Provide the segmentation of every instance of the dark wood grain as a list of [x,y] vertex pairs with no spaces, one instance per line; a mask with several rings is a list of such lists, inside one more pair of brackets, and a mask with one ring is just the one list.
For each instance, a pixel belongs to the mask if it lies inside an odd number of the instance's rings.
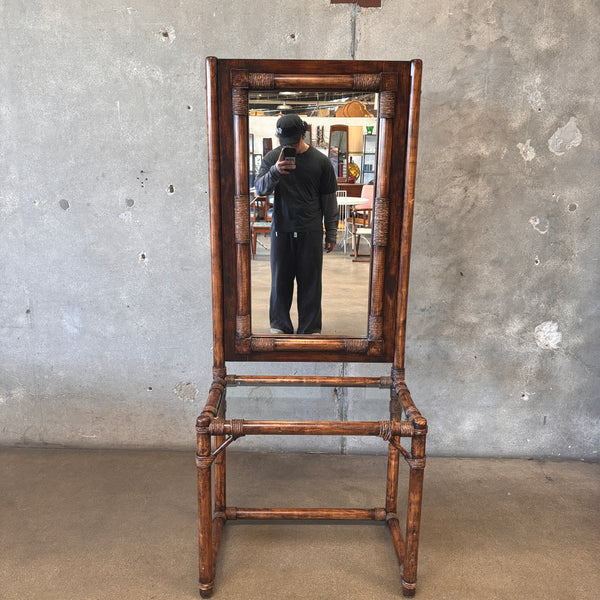
[[386,521],[386,512],[384,508],[362,509],[338,508],[297,508],[293,509],[283,508],[242,508],[232,507],[227,509],[227,519],[240,520],[244,519],[251,520],[361,520]]
[[[389,362],[393,360],[395,327],[397,315],[397,282],[399,275],[399,244],[402,227],[404,201],[408,115],[411,106],[410,81],[411,62],[405,61],[321,61],[243,60],[217,60],[218,112],[218,124],[220,173],[227,174],[221,177],[219,194],[210,197],[220,204],[221,223],[220,227],[222,264],[224,349],[225,360],[280,361],[306,361]],[[379,127],[380,133],[376,170],[378,205],[386,204],[386,211],[375,212],[373,267],[371,271],[369,306],[370,316],[363,340],[342,337],[314,342],[295,336],[273,343],[269,336],[253,335],[250,319],[250,272],[251,250],[249,227],[245,213],[234,206],[247,196],[248,177],[247,116],[243,109],[251,86],[272,86],[277,89],[368,89],[381,91],[382,103]],[[342,343],[347,338],[352,343]]]

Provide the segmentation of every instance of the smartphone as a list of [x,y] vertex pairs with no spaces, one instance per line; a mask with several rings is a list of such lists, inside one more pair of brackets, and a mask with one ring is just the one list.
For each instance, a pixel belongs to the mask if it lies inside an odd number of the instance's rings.
[[284,160],[290,161],[294,163],[295,163],[296,157],[296,149],[292,147],[284,147],[283,150],[283,154]]

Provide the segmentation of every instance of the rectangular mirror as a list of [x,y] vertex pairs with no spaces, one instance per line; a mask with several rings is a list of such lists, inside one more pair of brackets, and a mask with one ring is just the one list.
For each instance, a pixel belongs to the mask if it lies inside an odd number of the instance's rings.
[[[211,212],[211,246],[213,250],[213,319],[223,342],[222,352],[226,360],[392,361],[395,342],[403,341],[408,270],[414,186],[414,168],[420,80],[420,61],[334,61],[218,60],[210,57],[207,61],[209,184]],[[339,189],[340,220],[337,248],[323,260],[336,260],[329,277],[324,277],[322,334],[316,335],[286,335],[269,333],[268,312],[269,269],[268,264],[270,198],[255,196],[252,187],[262,155],[263,141],[274,139],[273,148],[278,145],[274,127],[279,114],[298,113],[309,125],[305,140],[328,157],[334,167]],[[372,207],[356,212],[351,226],[348,213],[364,191],[370,192]],[[362,227],[362,261],[354,262],[350,234]],[[340,302],[327,284],[346,289],[347,302]]]
[[[309,125],[303,140],[329,158],[338,180],[338,238],[333,252],[325,254],[323,264],[322,335],[359,337],[368,335],[369,259],[372,232],[369,229],[373,195],[364,186],[374,185],[374,164],[376,141],[378,94],[371,92],[289,90],[281,91],[262,90],[249,92],[249,153],[256,147],[262,147],[263,140],[276,139],[276,123],[283,114],[296,114]],[[251,311],[253,335],[270,334],[269,305],[271,277],[270,261],[271,227],[274,198],[257,196],[253,186],[258,167],[250,174],[250,227],[252,239],[251,284]],[[367,223],[351,219],[357,206],[366,208],[363,214],[368,215]],[[292,323],[298,323],[297,306],[297,292],[295,292],[291,310]],[[368,257],[354,260],[356,240]],[[356,237],[356,231],[363,225],[361,237]],[[365,160],[368,168],[363,173]]]

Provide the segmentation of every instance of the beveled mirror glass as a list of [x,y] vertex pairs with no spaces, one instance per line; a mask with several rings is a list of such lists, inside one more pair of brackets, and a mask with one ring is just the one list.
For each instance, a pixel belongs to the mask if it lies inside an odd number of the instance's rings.
[[[414,183],[409,166],[416,152],[416,133],[411,128],[420,75],[420,63],[416,61],[346,61],[220,60],[209,58],[207,62],[209,177],[211,212],[211,246],[222,251],[213,254],[213,318],[215,322],[215,341],[223,344],[222,352],[226,360],[362,361],[383,362],[392,361],[394,349],[404,336],[405,301],[398,302],[408,284],[408,255]],[[374,182],[372,212],[370,262],[364,264],[368,269],[366,317],[360,329],[313,335],[283,335],[263,333],[254,321],[251,265],[254,229],[251,222],[250,120],[259,115],[251,115],[251,99],[257,93],[297,92],[371,94],[377,98],[376,123],[362,128],[361,135],[376,135],[375,153],[370,152],[367,172]],[[351,172],[351,124],[348,128],[348,163],[339,186],[352,185],[346,181]],[[313,143],[327,143],[317,123],[311,123]],[[259,136],[253,131],[253,149],[260,148]],[[272,128],[267,137],[274,137]],[[373,150],[371,138],[368,145]]]

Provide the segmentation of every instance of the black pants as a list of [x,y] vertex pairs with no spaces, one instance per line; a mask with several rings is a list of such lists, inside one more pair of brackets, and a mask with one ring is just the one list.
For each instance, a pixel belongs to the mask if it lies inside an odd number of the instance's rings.
[[319,231],[292,233],[273,232],[271,236],[271,252],[270,256],[271,268],[270,326],[290,334],[294,332],[290,314],[295,279],[297,284],[297,303],[299,319],[297,334],[320,333],[322,326],[321,299],[322,293],[323,233]]

